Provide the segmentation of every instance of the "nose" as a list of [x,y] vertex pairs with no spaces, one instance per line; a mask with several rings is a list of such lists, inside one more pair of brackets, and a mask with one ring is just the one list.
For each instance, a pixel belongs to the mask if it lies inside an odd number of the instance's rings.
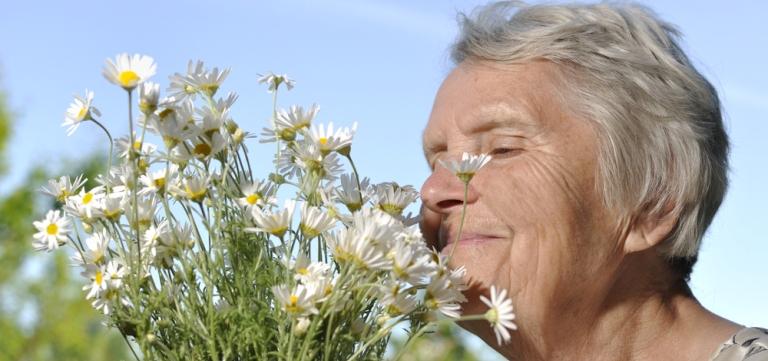
[[[464,184],[458,177],[443,166],[438,164],[432,174],[426,180],[422,186],[421,191],[421,196],[424,206],[431,211],[436,213],[447,214],[460,207],[464,201]],[[477,193],[471,184],[467,190],[467,203],[471,204],[477,199]]]
[[[421,225],[422,233],[426,240],[429,246],[438,246],[439,242],[439,234],[441,224],[446,217],[455,212],[457,218],[461,211],[464,200],[464,184],[456,175],[452,173],[446,168],[438,164],[433,172],[426,180],[422,186],[420,194],[422,199],[421,220]],[[471,182],[467,189],[467,197],[466,201],[469,206],[476,201],[478,196]]]

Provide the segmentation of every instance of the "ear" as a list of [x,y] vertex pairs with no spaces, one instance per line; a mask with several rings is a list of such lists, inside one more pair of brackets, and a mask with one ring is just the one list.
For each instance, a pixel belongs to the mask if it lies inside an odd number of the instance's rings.
[[667,207],[658,216],[645,216],[637,218],[632,224],[626,237],[624,244],[624,250],[626,254],[643,251],[653,247],[665,240],[673,230],[677,222],[678,218],[677,212],[673,212],[672,207]]

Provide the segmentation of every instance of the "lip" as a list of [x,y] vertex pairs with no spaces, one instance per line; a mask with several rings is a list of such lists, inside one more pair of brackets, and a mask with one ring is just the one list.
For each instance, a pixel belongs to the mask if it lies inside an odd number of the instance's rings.
[[[500,240],[502,237],[490,234],[470,232],[462,232],[461,237],[458,241],[458,246],[465,245],[475,245],[487,242]],[[440,243],[442,245],[441,250],[451,245],[455,242],[455,237],[451,233],[447,233],[441,238]]]

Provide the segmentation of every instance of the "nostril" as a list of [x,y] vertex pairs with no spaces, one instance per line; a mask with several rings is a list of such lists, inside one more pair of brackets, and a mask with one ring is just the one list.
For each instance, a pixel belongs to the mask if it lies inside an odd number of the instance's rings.
[[437,203],[437,206],[442,209],[446,209],[450,208],[454,206],[459,206],[463,204],[463,201],[454,199],[446,199],[448,200],[444,200]]

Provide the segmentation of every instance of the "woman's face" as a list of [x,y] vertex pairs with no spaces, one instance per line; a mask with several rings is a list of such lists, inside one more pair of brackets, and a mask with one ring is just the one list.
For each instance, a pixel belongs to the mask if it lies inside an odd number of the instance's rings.
[[[568,112],[560,96],[557,66],[548,62],[539,61],[516,65],[496,65],[485,62],[462,63],[448,75],[437,94],[431,115],[423,136],[425,155],[433,172],[423,185],[423,232],[428,242],[449,253],[459,227],[464,189],[461,181],[436,161],[458,159],[463,152],[491,154],[492,160],[477,173],[469,184],[465,222],[451,264],[466,266],[469,281],[485,288],[495,285],[509,290],[516,309],[518,324],[533,332],[546,332],[546,320],[572,316],[574,312],[589,312],[585,306],[609,284],[621,250],[616,241],[619,237],[615,220],[604,207],[596,184],[597,150],[597,134],[588,122]],[[477,314],[486,310],[471,291],[463,314]],[[479,334],[490,330],[486,322],[481,330],[480,323],[463,325]]]

